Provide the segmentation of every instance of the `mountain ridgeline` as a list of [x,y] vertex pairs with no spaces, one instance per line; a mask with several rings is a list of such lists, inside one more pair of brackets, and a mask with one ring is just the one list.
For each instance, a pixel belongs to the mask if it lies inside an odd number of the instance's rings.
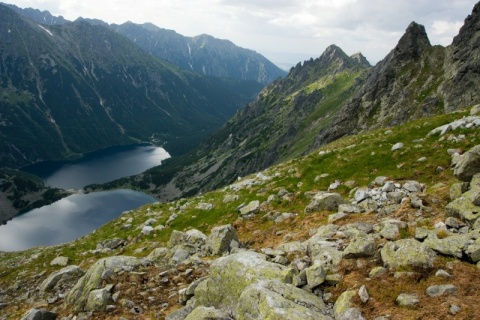
[[109,146],[151,141],[166,146],[169,152],[175,155],[191,149],[220,126],[247,102],[252,100],[262,87],[258,82],[241,80],[206,77],[179,68],[146,52],[126,38],[108,28],[81,21],[56,25],[42,25],[22,16],[5,6],[0,5],[0,123],[0,167],[16,168],[44,159],[62,159]]
[[347,135],[400,124],[422,117],[451,112],[479,103],[478,88],[480,84],[480,53],[476,42],[480,34],[480,5],[478,3],[449,47],[432,46],[423,26],[414,22],[410,24],[394,49],[374,67],[370,67],[362,55],[358,53],[349,58],[340,48],[332,45],[317,59],[307,61],[292,68],[287,76],[266,87],[254,101],[241,110],[218,131],[195,151],[175,161],[168,161],[161,167],[154,168],[139,176],[112,182],[107,188],[117,187],[126,185],[147,190],[163,201],[207,191],[230,183],[240,176],[264,169],[271,165],[308,153],[325,144]]
[[[138,24],[127,22],[120,25],[107,23],[101,20],[80,18],[76,21],[85,21],[91,24],[106,27],[125,36],[147,52],[153,55],[168,61],[175,65],[202,75],[225,78],[230,78],[255,81],[265,85],[280,77],[284,77],[286,73],[263,56],[255,51],[238,47],[230,41],[218,39],[205,34],[192,37],[186,37],[174,31],[158,27],[150,23]],[[48,12],[31,9],[22,9],[14,5],[8,5],[14,11],[42,24],[62,24],[69,23],[62,17],[55,17]]]

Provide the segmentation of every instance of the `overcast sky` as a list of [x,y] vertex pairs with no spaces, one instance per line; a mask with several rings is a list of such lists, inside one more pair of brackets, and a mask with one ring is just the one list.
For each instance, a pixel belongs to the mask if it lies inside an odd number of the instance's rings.
[[49,11],[54,15],[61,15],[71,21],[79,17],[100,19],[109,23],[122,23],[128,21],[139,23],[151,22],[162,28],[171,29],[186,36],[193,36],[205,33],[218,38],[230,40],[239,46],[257,51],[281,67],[288,68],[300,61],[318,57],[331,44],[339,45],[348,55],[361,51],[373,65],[384,58],[396,44],[411,21],[415,21],[425,26],[432,44],[449,45],[475,4],[475,0],[100,0],[0,0],[23,8],[28,7]]

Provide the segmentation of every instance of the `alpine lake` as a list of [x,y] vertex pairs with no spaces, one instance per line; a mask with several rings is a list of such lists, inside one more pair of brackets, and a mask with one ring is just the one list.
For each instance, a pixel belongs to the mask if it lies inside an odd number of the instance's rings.
[[[77,192],[50,205],[32,210],[16,217],[0,227],[0,251],[13,251],[24,250],[35,246],[54,245],[74,240],[87,234],[122,214],[122,212],[134,209],[148,203],[152,203],[156,201],[153,197],[143,193],[131,190],[113,190],[85,194]],[[86,154],[81,158],[72,161],[42,162],[23,168],[23,171],[34,174],[44,180],[46,185],[57,188],[81,190],[85,186],[95,183],[105,183],[123,177],[138,174],[152,167],[160,165],[162,161],[170,157],[165,149],[147,144],[113,147]]]

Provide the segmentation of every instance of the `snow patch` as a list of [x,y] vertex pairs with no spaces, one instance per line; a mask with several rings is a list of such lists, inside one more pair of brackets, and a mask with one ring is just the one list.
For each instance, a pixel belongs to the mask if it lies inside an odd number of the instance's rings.
[[53,35],[49,30],[44,27],[40,25],[38,25],[39,27],[45,31],[51,36],[53,37]]

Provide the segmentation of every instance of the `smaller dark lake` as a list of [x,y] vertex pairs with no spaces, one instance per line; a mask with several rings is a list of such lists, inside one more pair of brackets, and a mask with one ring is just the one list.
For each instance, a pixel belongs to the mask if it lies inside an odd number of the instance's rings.
[[22,171],[28,172],[36,175],[43,179],[48,186],[65,189],[80,189],[89,184],[109,182],[116,179],[141,173],[148,169],[161,164],[161,161],[171,157],[166,150],[162,148],[146,144],[139,145],[112,147],[86,154],[82,158],[71,161],[50,161],[42,162],[22,168]]
[[116,190],[110,191],[71,195],[52,204],[29,212],[13,219],[0,227],[0,251],[13,251],[22,250],[41,245],[53,245],[68,242],[83,236],[91,232],[95,229],[119,216],[122,212],[137,208],[147,203],[154,203],[155,199],[143,193],[130,190]]

